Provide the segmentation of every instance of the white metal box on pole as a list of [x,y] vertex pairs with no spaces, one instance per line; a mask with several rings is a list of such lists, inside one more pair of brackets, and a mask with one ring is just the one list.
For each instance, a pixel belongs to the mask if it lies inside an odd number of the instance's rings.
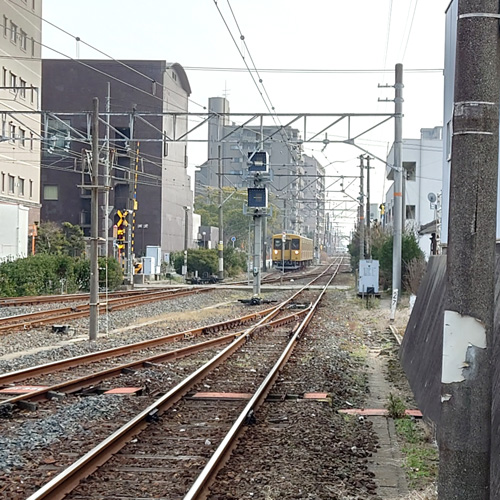
[[379,294],[379,260],[360,260],[359,263],[358,292],[358,294]]

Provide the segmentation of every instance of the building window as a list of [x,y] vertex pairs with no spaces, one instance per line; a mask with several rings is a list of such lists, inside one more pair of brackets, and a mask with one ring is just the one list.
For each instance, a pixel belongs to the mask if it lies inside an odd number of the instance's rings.
[[410,219],[415,220],[416,216],[415,205],[406,205],[406,219]]
[[18,193],[20,196],[24,196],[25,192],[25,179],[19,177],[18,180]]
[[[16,87],[17,85],[17,76],[11,72],[10,73],[10,87]],[[16,91],[13,89],[11,89],[11,92],[15,93]]]
[[35,10],[36,6],[36,0],[32,0],[32,9]]
[[35,41],[33,37],[31,39],[31,56],[34,57],[35,57]]
[[30,150],[33,151],[34,147],[34,136],[33,132],[30,132]]
[[11,20],[10,22],[10,31],[11,29],[10,39],[12,43],[17,44],[18,30],[18,26],[14,23]]
[[5,186],[6,176],[4,172],[2,172],[1,175],[1,191],[4,192],[5,192]]
[[58,199],[58,186],[56,185],[45,185],[43,189],[44,199],[44,200],[51,201],[57,201]]
[[24,129],[20,128],[19,129],[19,140],[20,146],[25,147],[26,145],[26,132]]
[[10,142],[12,142],[12,144],[15,140],[16,134],[16,126],[12,123],[10,123],[9,126],[9,134]]
[[402,162],[402,165],[404,170],[406,174],[406,180],[409,181],[415,181],[416,179],[416,162]]
[[34,103],[34,99],[35,89],[31,84],[30,91],[31,89],[30,96],[30,102],[33,103]]
[[32,198],[33,198],[34,190],[34,184],[33,180],[30,180],[29,183],[29,197]]
[[3,15],[3,35],[6,39],[8,32],[8,20],[6,15]]
[[167,135],[164,131],[163,136],[163,156],[166,157],[168,156],[169,152],[169,144],[167,141]]
[[20,92],[20,96],[25,99],[26,97],[26,81],[22,79],[20,79],[20,88],[21,86]]
[[2,82],[3,86],[7,86],[7,68],[3,67],[2,74]]
[[11,175],[8,176],[8,181],[9,185],[8,186],[9,192],[10,194],[14,194],[15,184],[15,177]]
[[20,32],[20,46],[23,51],[26,51],[27,47],[27,33],[25,32],[21,29]]
[[61,150],[68,151],[71,147],[71,134],[70,130],[71,124],[71,120],[59,120],[49,117],[47,121],[47,141],[44,141],[44,146],[47,153],[52,154],[60,154]]

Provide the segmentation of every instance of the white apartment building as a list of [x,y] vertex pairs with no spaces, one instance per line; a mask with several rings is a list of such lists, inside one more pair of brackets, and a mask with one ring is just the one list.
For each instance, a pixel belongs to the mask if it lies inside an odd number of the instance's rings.
[[12,110],[26,112],[39,110],[41,82],[41,30],[42,0],[0,0],[0,52],[1,56],[0,89],[1,136],[0,141],[0,260],[26,256],[28,252],[28,234],[33,228],[34,221],[40,221],[40,116],[36,114],[11,114]]
[[[405,219],[405,229],[414,232],[418,237],[420,247],[427,257],[431,254],[431,244],[429,234],[418,235],[422,227],[436,220],[436,212],[437,208],[436,201],[442,189],[442,172],[441,168],[443,150],[442,127],[422,128],[420,139],[403,139],[402,162],[404,170],[403,183],[403,215]],[[385,203],[385,227],[392,227],[394,216],[394,184],[392,184],[386,194]],[[394,145],[390,150],[387,160],[388,165],[394,165]],[[394,170],[388,167],[386,172],[388,180],[394,180]]]
[[[451,161],[452,125],[453,118],[454,96],[455,67],[458,8],[458,0],[452,0],[449,5],[446,11],[445,38],[444,90],[444,112],[443,121],[444,127],[442,168],[443,168],[442,218],[441,237],[441,242],[444,247],[448,243],[449,199]],[[497,197],[497,206],[496,239],[500,241],[500,197]],[[500,192],[500,175],[498,181],[497,192]]]

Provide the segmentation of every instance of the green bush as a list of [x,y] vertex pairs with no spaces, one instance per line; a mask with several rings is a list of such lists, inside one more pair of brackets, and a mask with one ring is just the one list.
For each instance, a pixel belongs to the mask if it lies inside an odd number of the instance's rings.
[[247,254],[231,246],[227,246],[224,250],[224,275],[232,277],[246,271],[247,267]]
[[[88,291],[90,280],[90,261],[65,255],[49,254],[40,253],[26,258],[9,261],[0,264],[0,296],[22,296],[51,294],[64,292],[73,293],[79,291]],[[109,288],[114,289],[120,285],[123,279],[120,264],[111,257],[108,261],[108,278]],[[105,273],[100,272],[100,287],[105,285]],[[105,261],[102,257],[99,261],[100,268],[105,268]]]
[[[202,276],[206,272],[208,275],[217,274],[218,265],[217,250],[213,249],[188,249],[187,254],[187,269],[188,273],[193,273],[197,271],[199,276]],[[182,274],[182,267],[184,263],[184,252],[176,252],[173,257],[173,263],[175,270],[178,274]]]
[[[203,276],[204,272],[209,275],[217,274],[218,270],[218,253],[216,249],[202,249],[188,249],[187,258],[187,273],[194,273],[197,271],[199,276]],[[246,270],[246,254],[231,246],[224,248],[224,276],[234,276]],[[179,274],[182,274],[182,267],[184,263],[184,252],[177,252],[173,254],[172,260],[175,271]]]
[[[372,258],[379,261],[380,271],[380,283],[383,288],[389,288],[392,281],[393,253],[393,235],[381,228],[373,228],[371,235],[371,248]],[[410,263],[416,259],[420,260],[425,258],[423,253],[418,244],[417,237],[411,232],[402,234],[402,267],[401,272],[403,289],[406,290],[405,287],[409,282],[409,269]],[[356,231],[348,247],[348,250],[351,256],[351,267],[358,270],[359,264],[359,235]]]

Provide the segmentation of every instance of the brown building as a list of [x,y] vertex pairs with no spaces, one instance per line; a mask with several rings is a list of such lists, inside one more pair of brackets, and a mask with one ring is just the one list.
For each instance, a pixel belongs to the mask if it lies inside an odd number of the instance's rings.
[[[192,207],[192,194],[187,168],[186,144],[167,142],[166,138],[172,135],[173,117],[161,114],[167,112],[187,112],[191,89],[185,72],[180,64],[168,64],[164,61],[42,60],[42,108],[45,112],[41,183],[42,221],[70,222],[82,226],[86,236],[90,236],[90,189],[90,172],[91,127],[90,114],[94,97],[99,97],[100,117],[99,135],[101,148],[99,185],[105,185],[104,173],[107,156],[106,140],[106,104],[109,100],[110,121],[109,134],[110,156],[109,224],[108,239],[112,237],[111,227],[116,220],[116,212],[131,208],[136,199],[134,254],[142,256],[147,245],[160,245],[163,253],[184,249],[186,207]],[[104,194],[100,195],[100,234],[104,235],[103,225],[105,210]],[[187,123],[179,118],[175,125],[178,134],[187,128]],[[191,210],[187,210],[189,235],[192,231]],[[132,110],[137,112],[138,117],[132,118]],[[127,220],[132,225],[131,214]],[[112,113],[124,113],[120,117]],[[108,99],[108,82],[110,90]]]

